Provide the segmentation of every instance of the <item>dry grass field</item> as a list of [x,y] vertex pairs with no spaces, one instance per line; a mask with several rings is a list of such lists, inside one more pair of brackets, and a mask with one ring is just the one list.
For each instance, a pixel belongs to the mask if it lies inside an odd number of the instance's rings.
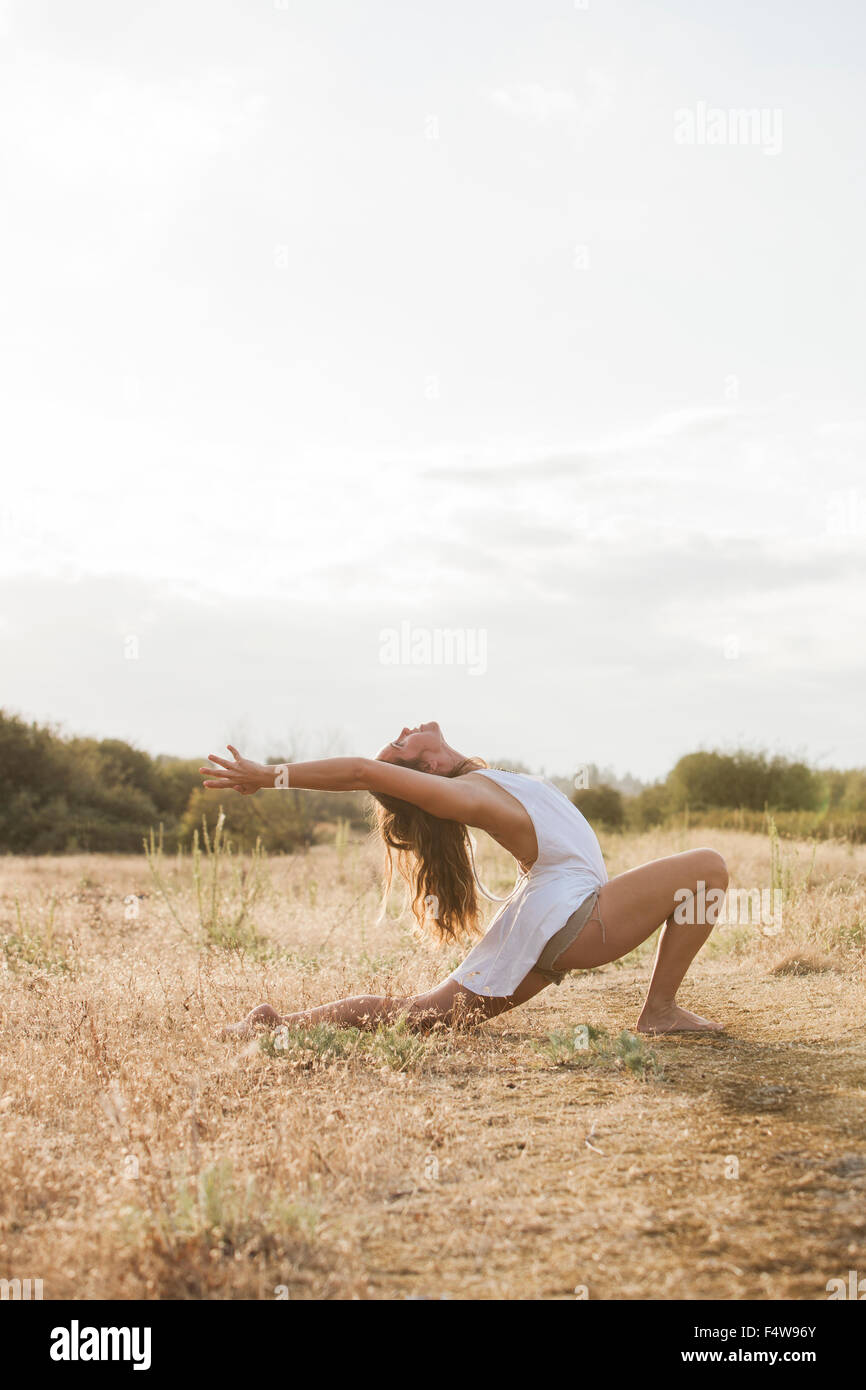
[[[221,866],[216,896],[208,856],[150,865],[144,856],[0,859],[0,1278],[42,1278],[45,1298],[615,1299],[826,1298],[826,1281],[866,1267],[866,1030],[864,1023],[866,848],[783,843],[773,869],[768,837],[731,831],[685,831],[602,838],[610,875],[643,861],[709,841],[726,854],[733,886],[768,886],[773,871],[786,892],[782,929],[776,936],[742,923],[719,926],[681,992],[682,1003],[726,1022],[726,1036],[630,1042],[654,942],[619,964],[576,976],[471,1036],[445,1031],[418,1038],[393,1028],[372,1036],[323,1030],[280,1048],[218,1040],[219,1026],[265,999],[286,1010],[357,992],[410,993],[446,974],[457,958],[417,944],[398,896],[378,926],[378,850],[344,835],[303,855]],[[499,892],[510,883],[507,855],[488,842],[482,848],[482,873]],[[602,1031],[584,1051],[571,1042],[581,1023]]]

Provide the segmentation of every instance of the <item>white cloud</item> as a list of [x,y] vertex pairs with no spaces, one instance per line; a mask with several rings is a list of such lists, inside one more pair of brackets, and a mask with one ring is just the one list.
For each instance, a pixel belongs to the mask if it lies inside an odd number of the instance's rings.
[[613,111],[616,84],[611,74],[600,70],[592,69],[585,73],[579,91],[536,82],[520,83],[488,90],[485,95],[492,105],[533,126],[563,124],[574,130],[583,131],[594,127]]
[[573,119],[578,114],[579,106],[575,93],[567,90],[548,87],[539,84],[523,84],[489,91],[487,95],[492,104],[534,124],[546,124],[554,120]]
[[115,194],[118,184],[163,187],[181,174],[223,153],[237,152],[259,126],[266,100],[255,76],[217,69],[206,70],[194,79],[177,79],[172,83],[147,81],[128,72],[96,67],[42,52],[27,54],[4,82],[0,106],[0,117],[7,129],[15,127],[15,142],[5,152],[14,172],[30,179],[50,179],[84,194],[84,184],[109,185]]
[[855,419],[849,420],[824,422],[816,428],[816,433],[830,438],[835,441],[862,444],[866,441],[866,421]]

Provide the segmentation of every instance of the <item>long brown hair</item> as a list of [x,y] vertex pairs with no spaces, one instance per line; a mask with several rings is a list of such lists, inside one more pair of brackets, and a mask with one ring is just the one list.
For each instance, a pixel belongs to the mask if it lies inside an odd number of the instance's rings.
[[[440,944],[454,942],[463,937],[480,935],[478,897],[466,824],[439,818],[406,801],[372,792],[376,826],[385,846],[385,901],[391,888],[395,862],[410,891],[412,912],[420,928],[430,933]],[[454,777],[487,766],[481,758],[465,759],[445,776]],[[419,759],[399,764],[418,771],[424,771]]]

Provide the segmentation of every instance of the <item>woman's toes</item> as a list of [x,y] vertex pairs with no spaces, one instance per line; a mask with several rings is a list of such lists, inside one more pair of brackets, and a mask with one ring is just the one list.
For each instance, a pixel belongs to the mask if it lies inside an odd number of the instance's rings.
[[724,1025],[713,1020],[707,1019],[675,1005],[657,1012],[644,1010],[636,1026],[638,1032],[656,1035],[681,1032],[708,1032],[719,1033],[724,1031]]
[[242,1020],[236,1023],[225,1025],[220,1033],[222,1038],[249,1036],[255,1028],[260,1026],[269,1027],[279,1023],[280,1017],[275,1009],[267,1003],[263,1003],[255,1008]]
[[224,1025],[220,1033],[220,1037],[224,1040],[233,1037],[243,1037],[250,1031],[248,1021],[245,1019],[237,1023]]

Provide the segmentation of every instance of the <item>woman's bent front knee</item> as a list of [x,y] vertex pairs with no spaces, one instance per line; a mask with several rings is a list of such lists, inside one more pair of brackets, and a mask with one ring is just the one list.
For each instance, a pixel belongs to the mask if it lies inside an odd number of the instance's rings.
[[698,876],[709,886],[723,890],[727,888],[729,877],[726,861],[718,851],[705,846],[696,852],[700,855],[700,870]]

